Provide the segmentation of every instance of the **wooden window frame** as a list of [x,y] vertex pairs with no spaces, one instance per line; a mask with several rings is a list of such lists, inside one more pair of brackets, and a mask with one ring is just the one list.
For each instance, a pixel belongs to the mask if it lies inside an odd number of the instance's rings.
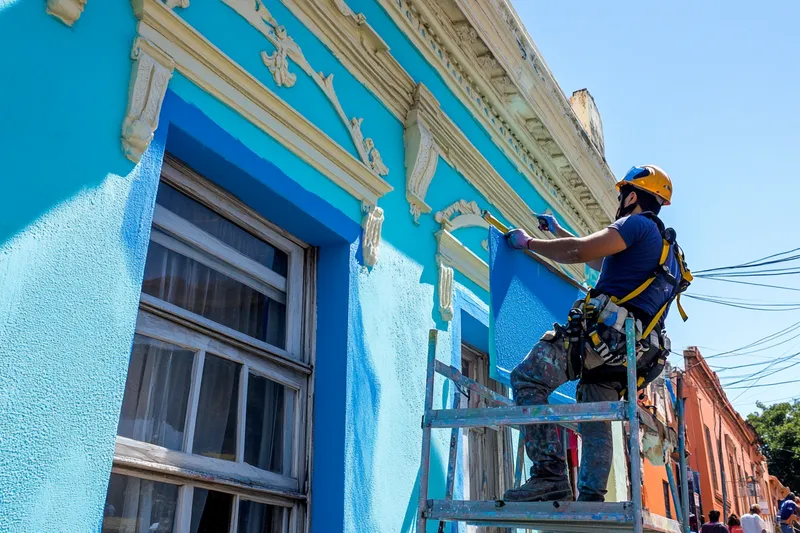
[[[285,532],[296,533],[308,532],[310,499],[308,477],[311,466],[313,383],[315,312],[316,253],[307,245],[266,221],[238,200],[172,159],[166,159],[162,169],[162,181],[287,254],[287,276],[283,277],[230,247],[159,205],[155,208],[153,222],[153,241],[181,253],[272,297],[283,293],[286,306],[286,349],[277,347],[142,292],[135,333],[192,350],[194,355],[182,450],[178,451],[117,435],[112,472],[120,474],[179,485],[179,493],[176,514],[176,533],[186,533],[189,527],[194,486],[234,495],[230,532],[238,530],[238,505],[242,499],[288,508],[285,514]],[[235,461],[192,455],[192,449],[204,362],[207,353],[240,364]],[[284,447],[291,440],[290,474],[284,475],[257,468],[244,462],[244,441],[248,381],[251,373],[285,386],[284,419],[293,425],[284,428]]]

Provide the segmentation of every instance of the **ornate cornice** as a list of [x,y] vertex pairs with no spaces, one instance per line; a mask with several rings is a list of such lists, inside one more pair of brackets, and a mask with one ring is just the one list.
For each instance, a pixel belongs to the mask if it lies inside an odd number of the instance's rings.
[[[388,45],[374,46],[374,32],[365,18],[355,18],[338,11],[335,0],[281,1],[327,46],[353,75],[376,95],[399,120],[406,122],[409,112],[415,105],[415,82],[390,53]],[[472,97],[477,95],[469,80],[459,75],[455,64],[450,64],[439,44],[425,40],[426,27],[419,22],[417,15],[408,14],[396,5],[405,0],[379,0],[387,12],[412,39],[434,67],[438,68],[454,93],[484,126],[495,142],[527,177],[542,197],[556,206],[571,226],[581,233],[588,233],[598,227],[588,214],[579,212],[580,202],[547,175],[540,166],[510,135],[510,128],[499,120],[489,116],[489,108],[481,105]],[[464,174],[468,181],[472,179],[470,175]],[[470,146],[469,140],[462,136]]]
[[[467,21],[454,22],[445,15],[442,2],[433,2],[429,0],[379,0],[398,25],[437,69],[456,95],[461,99],[496,140],[497,144],[547,200],[557,205],[573,227],[582,233],[594,231],[610,223],[608,213],[614,206],[608,201],[612,180],[606,180],[599,197],[583,183],[584,176],[575,169],[559,147],[560,143],[550,136],[535,138],[527,127],[535,127],[535,122],[526,123],[519,112],[521,107],[529,107],[523,95],[530,92],[530,88],[522,85],[510,69],[505,71],[502,63],[492,53],[494,43],[490,42],[478,56],[468,44],[470,40],[480,38],[480,33]],[[574,143],[585,137],[585,133],[572,135]],[[551,118],[546,116],[544,132],[546,136]],[[536,120],[529,108],[526,114]],[[453,0],[441,0],[451,4]]]
[[352,155],[212,44],[159,0],[131,0],[134,12],[140,21],[138,25],[139,35],[170,57],[175,62],[175,69],[199,87],[242,116],[353,196],[374,207],[380,197],[392,190],[392,186]]
[[576,191],[593,213],[602,212],[609,219],[613,218],[616,207],[616,198],[612,186],[615,179],[603,156],[591,140],[576,116],[569,101],[539,53],[533,41],[508,0],[447,0],[454,2],[473,26],[484,45],[488,46],[498,63],[519,90],[517,109],[520,123],[531,132],[536,140],[545,143],[544,147],[557,170]]

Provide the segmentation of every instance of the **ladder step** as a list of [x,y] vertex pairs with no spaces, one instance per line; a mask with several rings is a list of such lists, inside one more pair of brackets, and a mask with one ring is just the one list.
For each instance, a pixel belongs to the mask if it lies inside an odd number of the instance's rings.
[[496,407],[488,408],[431,410],[426,412],[424,421],[425,427],[438,428],[505,426],[555,423],[560,424],[582,422],[615,421],[627,419],[627,413],[626,402],[596,402],[592,403],[553,405]]
[[[593,531],[633,531],[633,505],[629,502],[612,503],[598,502],[544,502],[528,503],[493,501],[427,500],[426,519],[431,520],[464,522],[476,526],[505,527],[538,530],[542,532],[554,531],[567,533]],[[644,511],[643,515],[644,531],[651,533],[680,533],[679,523]]]

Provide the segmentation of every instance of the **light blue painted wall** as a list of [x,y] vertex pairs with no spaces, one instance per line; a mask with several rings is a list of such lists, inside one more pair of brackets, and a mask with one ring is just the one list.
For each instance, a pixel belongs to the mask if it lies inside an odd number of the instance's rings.
[[[478,336],[488,294],[458,272],[457,321],[444,323],[436,307],[435,220],[427,214],[415,226],[407,209],[401,123],[339,65],[333,56],[276,0],[267,3],[319,71],[333,72],[343,107],[350,116],[364,116],[364,135],[372,136],[391,172],[386,178],[396,189],[379,201],[386,213],[380,259],[374,269],[361,266],[359,244],[360,204],[269,137],[176,72],[171,81],[157,140],[138,168],[121,156],[119,132],[125,109],[135,23],[128,2],[90,3],[73,29],[44,14],[42,2],[20,1],[0,6],[0,41],[26,53],[8,55],[10,79],[0,86],[0,196],[6,200],[0,224],[0,446],[0,532],[98,531],[134,324],[161,152],[166,148],[300,238],[320,247],[318,333],[326,341],[318,345],[313,532],[360,531],[368,532],[411,531],[416,516],[427,334],[431,327],[441,328],[439,358],[458,364],[457,348],[464,323]],[[294,89],[277,88],[258,55],[272,46],[222,1],[198,2],[176,12],[353,154],[352,141],[320,90],[293,64],[298,80]],[[350,0],[352,8],[365,12],[407,70],[434,91],[446,111],[536,211],[547,206],[373,0]],[[492,206],[461,176],[442,161],[427,197],[435,212],[460,199],[476,200],[483,209]],[[436,432],[431,491],[441,495],[449,432]],[[458,230],[457,236],[485,260],[480,230]],[[452,392],[438,385],[435,396],[439,407]]]
[[127,2],[92,2],[73,30],[45,13],[44,2],[17,0],[0,4],[0,41],[5,51],[0,97],[0,195],[3,206],[0,218],[0,531],[26,533],[97,531],[100,525],[139,294],[159,159],[148,158],[137,168],[122,155],[119,137],[126,104],[135,21]]

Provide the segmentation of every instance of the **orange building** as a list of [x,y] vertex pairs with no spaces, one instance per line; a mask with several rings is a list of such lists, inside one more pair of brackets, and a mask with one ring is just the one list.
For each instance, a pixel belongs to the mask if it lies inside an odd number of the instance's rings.
[[690,453],[689,464],[691,469],[699,472],[699,484],[703,515],[707,518],[709,510],[716,509],[728,516],[732,512],[740,516],[748,512],[751,505],[757,503],[761,506],[763,516],[769,528],[774,529],[774,517],[776,513],[776,495],[782,485],[770,484],[770,478],[777,479],[769,475],[765,459],[758,449],[758,438],[754,430],[731,405],[719,381],[717,374],[712,371],[696,347],[690,347],[683,352],[685,365],[684,392],[686,403],[687,449]]

